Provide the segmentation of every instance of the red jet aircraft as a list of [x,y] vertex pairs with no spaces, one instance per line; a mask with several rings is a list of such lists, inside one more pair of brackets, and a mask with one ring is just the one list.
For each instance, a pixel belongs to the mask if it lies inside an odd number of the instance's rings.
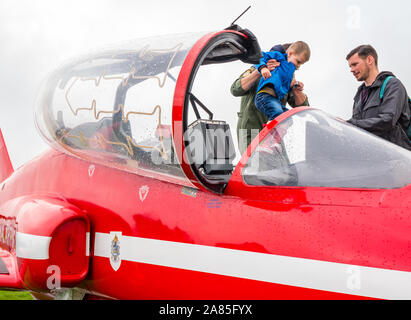
[[[3,138],[0,133],[0,288],[30,291],[36,298],[175,299],[411,299],[411,152],[350,125],[318,109],[303,107],[290,110],[269,123],[255,138],[241,158],[236,160],[236,149],[227,119],[214,120],[214,116],[228,111],[224,98],[219,96],[219,88],[229,96],[229,83],[223,87],[215,85],[225,72],[216,73],[214,67],[225,68],[237,62],[252,64],[258,62],[261,49],[251,31],[233,28],[206,34],[187,34],[147,38],[88,54],[66,64],[51,74],[40,93],[36,108],[36,126],[51,148],[17,170],[13,169]],[[206,74],[207,85],[196,85],[202,74]],[[205,102],[211,98],[218,98],[212,104]],[[197,94],[208,89],[208,95]],[[214,70],[211,78],[206,70]]]

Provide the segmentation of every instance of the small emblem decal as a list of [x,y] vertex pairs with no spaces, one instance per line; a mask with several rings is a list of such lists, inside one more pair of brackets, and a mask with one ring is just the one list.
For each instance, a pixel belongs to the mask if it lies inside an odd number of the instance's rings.
[[90,177],[92,177],[94,175],[95,167],[94,165],[90,165],[88,169],[89,178]]
[[182,194],[190,196],[195,198],[197,196],[197,192],[198,190],[196,189],[184,186],[181,191]]
[[110,232],[111,246],[111,250],[110,263],[113,269],[116,271],[119,269],[121,263],[120,250],[120,246],[121,242],[122,234],[121,232]]
[[143,202],[146,198],[148,194],[149,190],[149,188],[146,184],[145,186],[140,187],[139,192],[139,196],[141,201]]

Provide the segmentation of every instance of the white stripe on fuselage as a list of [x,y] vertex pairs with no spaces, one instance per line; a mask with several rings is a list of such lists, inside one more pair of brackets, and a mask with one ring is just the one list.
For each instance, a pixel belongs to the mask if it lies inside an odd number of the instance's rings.
[[[16,256],[20,258],[30,259],[37,260],[45,260],[49,259],[49,249],[52,237],[35,235],[25,233],[17,232],[16,235]],[[90,234],[88,231],[86,234],[86,256],[89,256],[90,244]]]
[[18,232],[16,234],[16,256],[21,258],[37,260],[45,260],[49,258],[49,248],[51,240],[51,237],[42,236],[34,235]]
[[[123,235],[120,241],[120,257],[122,261],[128,261],[201,272],[299,287],[384,299],[411,299],[411,272],[407,272],[307,259],[215,247],[127,236]],[[111,239],[110,234],[96,232],[95,237],[94,256],[111,258]]]

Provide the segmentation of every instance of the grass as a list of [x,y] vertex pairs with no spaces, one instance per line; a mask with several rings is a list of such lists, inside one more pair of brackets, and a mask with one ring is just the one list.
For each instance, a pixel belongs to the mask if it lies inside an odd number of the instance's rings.
[[26,292],[18,291],[0,291],[0,300],[33,300],[33,298],[30,293]]

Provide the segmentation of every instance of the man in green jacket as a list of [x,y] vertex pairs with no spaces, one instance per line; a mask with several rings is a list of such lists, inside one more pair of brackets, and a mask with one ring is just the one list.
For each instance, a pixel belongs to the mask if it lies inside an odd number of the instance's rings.
[[[255,105],[255,97],[259,81],[261,77],[260,73],[253,67],[244,72],[239,78],[235,80],[231,87],[231,93],[236,97],[241,97],[241,101],[240,112],[238,113],[237,134],[239,149],[242,155],[246,151],[248,146],[263,128],[263,125],[267,123],[268,119],[266,115],[257,109]],[[286,102],[292,107],[309,106],[308,97],[303,93],[304,85],[300,82],[295,81],[292,84],[292,90],[284,98],[282,102]],[[268,69],[272,71],[280,64],[274,60],[270,60],[267,64]],[[276,46],[272,48],[276,51],[281,51],[273,48],[279,48]],[[280,46],[285,47],[286,45]]]

